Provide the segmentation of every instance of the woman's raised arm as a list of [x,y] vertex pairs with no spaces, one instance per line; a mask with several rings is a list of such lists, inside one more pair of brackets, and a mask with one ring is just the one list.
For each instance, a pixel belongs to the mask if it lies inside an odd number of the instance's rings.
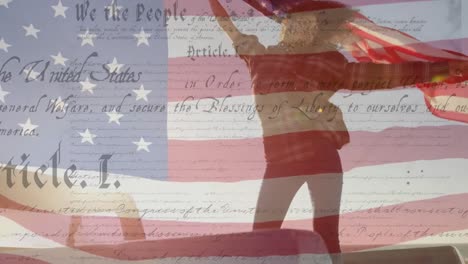
[[237,53],[242,56],[243,55],[256,55],[261,54],[265,51],[265,47],[259,42],[258,38],[254,35],[248,35],[241,33],[231,20],[229,15],[225,9],[219,2],[218,0],[209,0],[212,10],[218,22],[221,27],[227,34],[232,41]]
[[227,12],[224,7],[220,4],[218,0],[209,0],[211,8],[219,24],[232,40],[235,41],[242,36],[242,33],[239,31],[230,18],[229,14]]

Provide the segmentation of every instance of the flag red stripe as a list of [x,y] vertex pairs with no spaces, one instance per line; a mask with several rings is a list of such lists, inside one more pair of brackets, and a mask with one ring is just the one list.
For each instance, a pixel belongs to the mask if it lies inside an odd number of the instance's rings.
[[[406,162],[421,160],[433,160],[449,158],[468,158],[468,141],[455,141],[454,138],[463,138],[468,132],[468,126],[444,126],[440,127],[393,128],[378,132],[369,132],[361,131],[351,132],[351,142],[340,150],[340,154],[344,171],[348,171],[354,168],[391,163]],[[193,141],[185,141],[173,140],[169,141],[169,173],[171,181],[221,181],[230,182],[234,181],[262,179],[265,167],[262,138],[257,138],[237,140],[233,139],[225,140]],[[305,142],[310,139],[304,138]]]
[[[211,247],[213,240],[230,242],[237,237],[235,233],[251,231],[252,223],[192,223],[177,221],[142,220],[149,240],[120,245],[116,248],[116,244],[122,244],[122,237],[115,234],[120,219],[113,217],[83,217],[82,235],[76,237],[78,243],[82,242],[86,243],[92,242],[93,246],[70,246],[96,255],[118,259],[133,260],[151,259],[155,258],[188,256],[196,257],[236,255],[257,257],[281,254],[291,255],[298,254],[297,247],[289,247],[278,241],[259,251],[251,251],[245,250],[245,243],[232,244],[228,247],[219,245]],[[468,193],[464,193],[379,207],[342,214],[340,219],[340,238],[344,252],[349,252],[359,249],[370,249],[383,246],[393,245],[426,237],[433,236],[446,232],[468,229],[468,210],[466,204]],[[9,218],[40,235],[59,243],[65,244],[70,216],[48,213],[25,207],[3,197],[0,197],[1,208],[11,208],[1,210],[1,215]],[[311,230],[312,224],[310,220],[292,220],[284,223],[284,227],[305,230]],[[317,247],[301,248],[301,253],[321,253]],[[232,234],[228,236],[212,237],[223,234]],[[183,240],[171,240],[171,238],[186,238]],[[327,222],[328,216],[319,219]]]

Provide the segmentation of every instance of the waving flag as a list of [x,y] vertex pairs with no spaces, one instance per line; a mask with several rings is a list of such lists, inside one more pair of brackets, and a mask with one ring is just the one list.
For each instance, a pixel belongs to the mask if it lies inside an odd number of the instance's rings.
[[[352,31],[362,39],[356,44],[351,52],[360,61],[368,61],[384,63],[403,63],[409,61],[422,61],[435,62],[453,60],[467,61],[468,57],[460,53],[452,52],[447,50],[436,48],[421,42],[408,35],[393,29],[377,26],[363,16],[359,16],[357,20],[349,25]],[[434,84],[429,83],[417,85],[425,94],[425,101],[427,106],[433,114],[440,117],[463,122],[467,122],[466,109],[467,98],[462,89],[467,85],[462,82],[466,81],[466,76],[453,76],[446,79],[434,80]],[[442,104],[448,105],[451,100],[450,107],[437,107]]]
[[[399,30],[377,24],[362,14],[357,13],[354,18],[350,21],[346,25],[355,36],[358,37],[355,43],[344,46],[353,56],[357,60],[361,62],[370,62],[390,64],[417,61],[436,62],[452,60],[467,61],[468,57],[464,54],[432,46],[418,40],[410,35]],[[466,111],[467,98],[462,88],[467,85],[463,83],[467,78],[465,73],[459,73],[463,76],[453,76],[447,79],[435,79],[433,83],[422,83],[418,85],[425,94],[425,102],[433,114],[442,118],[464,122],[468,122]],[[284,15],[280,8],[275,6],[274,1],[266,1],[244,0],[248,3],[267,16],[275,17]],[[355,5],[361,4],[360,1],[345,2],[351,8]],[[342,2],[336,2],[335,6],[331,6],[328,8],[343,8]],[[292,6],[302,1],[290,1]],[[464,40],[462,45],[467,45]],[[448,101],[453,101],[449,105]],[[445,107],[440,107],[443,103]]]
[[[213,18],[208,2],[182,1],[91,1],[86,10],[86,1],[59,0],[35,1],[20,0],[0,1],[0,65],[4,65],[0,74],[0,102],[1,220],[0,260],[29,263],[63,263],[71,259],[93,263],[143,263],[156,261],[199,263],[209,260],[243,261],[247,258],[254,263],[263,259],[325,253],[313,234],[300,232],[268,234],[271,244],[260,233],[252,234],[253,217],[265,167],[261,126],[251,89],[251,80],[245,63],[237,57],[231,44]],[[345,174],[341,208],[340,237],[344,252],[404,245],[463,244],[467,242],[466,176],[468,147],[466,124],[450,120],[464,120],[462,113],[447,113],[446,119],[437,118],[427,110],[424,99],[435,104],[440,98],[430,94],[426,98],[418,89],[407,88],[358,94],[341,91],[331,99],[342,111],[350,136],[350,143],[339,150]],[[442,46],[451,44],[451,38],[463,39],[467,36],[457,30],[452,37],[441,33],[456,27],[447,23],[438,33],[428,27],[444,20],[443,16],[431,16],[429,10],[458,10],[461,0],[449,5],[444,1],[356,1],[350,4],[359,6],[364,14],[384,20],[410,20],[405,16],[397,18],[386,10],[407,10],[428,23],[424,30],[428,42]],[[245,33],[258,35],[261,41],[275,43],[279,27],[241,1],[226,4],[237,16],[234,20]],[[312,206],[305,189],[300,189],[288,210],[284,228],[311,231]],[[361,40],[355,59],[385,63],[369,56],[368,48],[376,44],[368,37]],[[75,164],[78,171],[69,177],[75,184],[71,192],[64,180],[65,171]],[[448,51],[413,49],[426,55],[438,52],[436,57],[461,56]],[[33,176],[43,164],[39,179],[48,183],[41,190]],[[7,185],[7,172],[15,170],[14,188]],[[22,179],[23,171],[27,171],[31,186],[24,188]],[[128,21],[113,19],[120,14],[128,7]],[[404,34],[391,34],[393,38],[405,36],[408,41],[415,39]],[[97,9],[95,21],[90,18],[93,7]],[[59,178],[60,186],[54,187],[54,174]],[[299,246],[288,245],[285,241],[296,241]],[[166,21],[158,14],[167,14],[171,12]],[[7,72],[13,73],[11,79],[6,81]],[[112,71],[121,75],[110,78]],[[266,1],[265,8],[275,8]]]

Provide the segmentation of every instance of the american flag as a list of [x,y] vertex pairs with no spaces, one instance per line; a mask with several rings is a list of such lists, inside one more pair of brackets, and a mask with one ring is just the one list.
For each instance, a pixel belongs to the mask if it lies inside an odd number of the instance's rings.
[[[313,206],[305,188],[300,189],[289,207],[283,228],[297,230],[284,233],[274,231],[266,236],[251,232],[256,204],[265,168],[261,126],[251,89],[250,75],[244,62],[237,57],[230,41],[215,21],[208,1],[90,1],[85,20],[81,20],[87,1],[57,0],[30,1],[24,0],[0,0],[0,90],[1,232],[2,263],[113,263],[117,260],[126,263],[178,263],[206,263],[224,260],[228,263],[287,262],[284,258],[308,254],[310,261],[319,259],[324,250],[310,233]],[[453,91],[428,90],[423,87],[406,87],[401,89],[355,93],[340,90],[331,100],[340,107],[350,135],[350,143],[339,150],[344,173],[344,181],[340,215],[340,241],[344,252],[404,245],[467,244],[468,212],[465,175],[468,141],[464,140],[467,128],[464,114],[429,111],[427,104],[436,104]],[[348,2],[365,16],[355,28],[372,23],[399,31],[390,31],[394,40],[406,38],[400,47],[438,53],[441,58],[466,54],[467,32],[463,31],[463,1],[393,1],[355,0]],[[275,44],[280,27],[257,10],[263,8],[274,13],[274,4],[264,1],[225,1],[224,5],[235,18],[236,25],[246,33],[257,35],[263,43]],[[368,56],[369,38],[363,38],[355,50],[343,51],[349,59],[392,63],[396,61],[380,61]],[[7,185],[8,171],[15,171],[13,188]],[[75,184],[70,191],[63,178],[66,172]],[[128,9],[128,20],[113,21],[115,17]],[[404,107],[417,109],[413,112],[384,110]],[[34,177],[39,168],[39,181],[47,182],[39,189]],[[452,87],[461,98],[465,93],[463,86]],[[31,186],[24,188],[23,175],[27,175]],[[111,80],[110,73],[120,74],[120,81]],[[96,19],[91,21],[91,10],[96,7]],[[54,174],[58,177],[59,187],[54,187]],[[205,111],[209,105],[216,106],[216,111]],[[245,2],[258,4],[255,9]]]

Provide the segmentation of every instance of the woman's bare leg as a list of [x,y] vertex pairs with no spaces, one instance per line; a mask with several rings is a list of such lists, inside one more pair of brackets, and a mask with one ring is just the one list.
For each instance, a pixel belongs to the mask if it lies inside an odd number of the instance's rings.
[[333,174],[320,174],[309,178],[308,183],[309,188],[314,210],[314,218],[313,222],[314,230],[321,235],[325,243],[330,254],[337,254],[341,253],[341,249],[339,239],[339,217],[343,180],[343,173],[335,173]]
[[[36,208],[42,210],[60,213],[63,208],[72,207],[76,207],[78,203],[80,208],[86,213],[87,209],[106,212],[113,208],[120,220],[121,226],[125,240],[145,239],[145,235],[143,225],[140,219],[137,206],[131,195],[117,190],[101,190],[97,188],[95,190],[87,189],[82,190],[78,188],[70,189],[62,183],[59,187],[54,187],[49,181],[42,189],[33,185],[28,188],[23,187],[20,182],[10,188],[4,184],[0,186],[0,195],[15,202],[22,205]],[[74,245],[77,240],[76,233],[79,229],[82,221],[80,216],[72,215],[67,240],[67,245]],[[7,171],[0,168],[0,178],[5,178]],[[20,179],[21,173],[19,170],[11,170],[17,175],[16,177]],[[8,202],[3,202],[0,198],[0,206],[4,204],[3,208],[8,208]],[[33,179],[34,173],[32,172],[28,172],[28,178]],[[126,211],[119,211],[119,205],[123,205]],[[50,181],[50,175],[43,175],[42,177]],[[20,210],[23,207],[19,206]]]
[[290,205],[295,195],[299,189],[305,182],[303,177],[284,177],[286,178],[264,179],[261,186],[255,214],[253,228],[254,230],[263,229],[280,229],[288,210]]

